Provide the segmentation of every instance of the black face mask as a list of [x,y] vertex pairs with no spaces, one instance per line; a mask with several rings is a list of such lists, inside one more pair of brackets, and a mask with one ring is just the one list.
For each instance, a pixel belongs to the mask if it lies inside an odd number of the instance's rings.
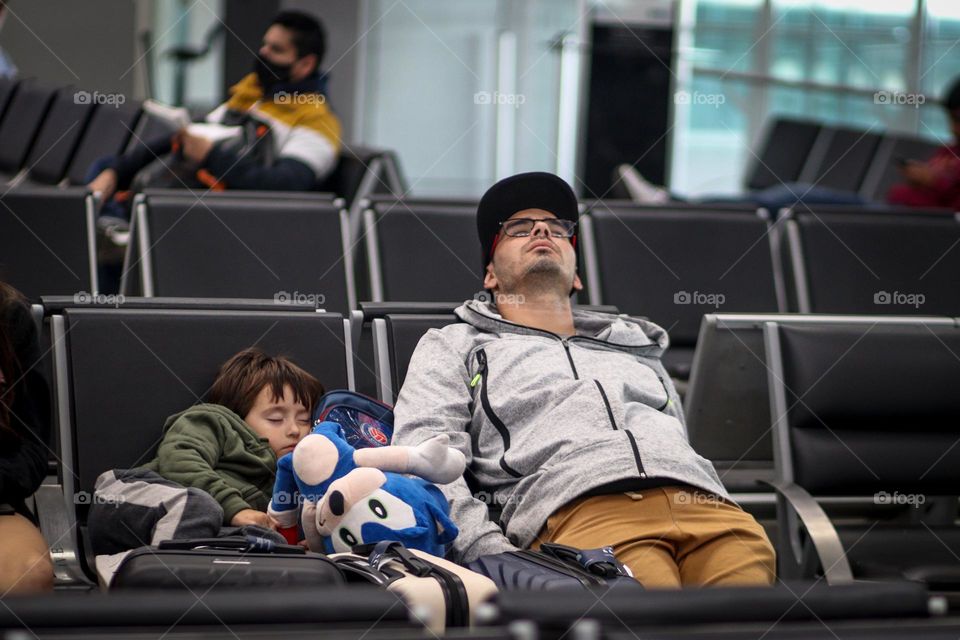
[[289,82],[292,68],[292,64],[280,65],[271,62],[259,55],[254,58],[254,71],[257,75],[259,83],[265,95],[272,93],[271,88],[275,85]]

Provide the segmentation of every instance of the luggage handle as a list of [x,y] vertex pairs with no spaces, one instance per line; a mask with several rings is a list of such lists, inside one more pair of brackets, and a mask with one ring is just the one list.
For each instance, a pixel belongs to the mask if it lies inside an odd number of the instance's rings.
[[553,543],[543,543],[539,549],[545,553],[562,561],[575,563],[592,574],[607,578],[613,578],[621,576],[631,576],[629,571],[614,555],[611,547],[604,547],[597,549],[582,550],[564,545]]
[[375,570],[380,571],[383,564],[390,560],[395,559],[401,562],[407,570],[417,577],[424,577],[431,574],[432,568],[429,564],[414,555],[399,541],[384,540],[372,545],[360,545],[353,548],[354,553],[365,556],[369,554],[368,563]]
[[197,549],[230,550],[245,552],[251,552],[304,555],[305,551],[301,546],[278,544],[269,539],[256,536],[249,535],[244,537],[234,536],[228,536],[217,538],[204,538],[176,539],[160,541],[157,549],[164,550],[193,550]]

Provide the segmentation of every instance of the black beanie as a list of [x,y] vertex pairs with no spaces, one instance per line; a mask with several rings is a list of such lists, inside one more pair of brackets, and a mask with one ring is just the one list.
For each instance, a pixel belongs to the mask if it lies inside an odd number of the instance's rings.
[[[477,228],[482,250],[483,270],[491,260],[494,241],[501,229],[500,224],[519,211],[530,209],[540,209],[552,213],[559,219],[578,221],[579,211],[576,197],[570,186],[562,179],[556,175],[544,172],[532,172],[514,175],[501,180],[489,188],[479,202],[477,213]],[[575,236],[571,240],[576,250]]]

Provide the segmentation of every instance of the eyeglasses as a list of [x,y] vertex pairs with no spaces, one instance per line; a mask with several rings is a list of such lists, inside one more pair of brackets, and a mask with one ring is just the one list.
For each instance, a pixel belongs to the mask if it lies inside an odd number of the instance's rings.
[[504,233],[508,236],[515,237],[526,237],[530,235],[535,227],[536,223],[541,222],[545,223],[551,236],[562,238],[569,238],[573,236],[577,223],[566,219],[548,218],[539,219],[523,218],[515,218],[500,223]]

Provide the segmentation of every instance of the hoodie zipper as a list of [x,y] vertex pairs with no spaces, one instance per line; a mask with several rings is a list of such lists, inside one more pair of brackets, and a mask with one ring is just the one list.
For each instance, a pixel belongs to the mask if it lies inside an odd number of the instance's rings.
[[[624,430],[629,440],[637,469],[640,478],[646,478],[646,475],[637,444],[634,435],[628,430]],[[610,424],[614,430],[619,430],[608,398],[599,380],[593,379],[599,391],[606,409]],[[575,379],[579,379],[577,371],[571,354],[569,348],[568,339],[564,338],[560,338],[563,345]],[[664,389],[667,400],[660,410],[665,409],[669,404],[669,394],[667,391],[662,378],[658,375],[657,377]]]
[[[482,378],[483,384],[480,392],[482,406],[488,418],[500,434],[504,443],[504,452],[499,461],[500,467],[509,474],[518,478],[523,476],[508,465],[505,460],[505,454],[510,445],[509,433],[506,426],[493,411],[487,396],[487,362],[485,350],[481,348],[476,353],[480,371],[471,382],[471,387],[475,386]],[[569,341],[576,339],[582,341],[596,343],[605,347],[618,347],[631,349],[644,348],[618,344],[583,336],[573,336],[567,339],[553,332],[541,329],[534,329],[505,320],[493,318],[493,322],[501,322],[507,325],[534,331],[551,336],[559,340],[564,348],[574,379],[580,380],[569,347]],[[639,450],[635,437],[630,431],[625,429],[633,453],[639,476],[643,479],[647,477],[640,455]],[[618,430],[609,401],[599,381],[595,379],[596,384],[600,392],[612,426],[614,430]],[[668,401],[658,410],[662,411],[668,407],[670,403],[669,393],[661,376],[657,375]],[[657,343],[653,343],[648,347],[657,347]]]
[[610,424],[614,430],[618,430],[618,429],[612,409],[607,396],[599,380],[593,379],[599,391],[606,409]]
[[569,348],[568,339],[564,338],[561,338],[561,342],[563,346],[575,380],[579,380],[578,373]]
[[488,368],[485,350],[481,348],[475,353],[479,367],[479,372],[470,385],[475,386],[478,382],[481,384],[480,393],[481,405],[487,417],[501,436],[504,449],[499,461],[499,465],[507,474],[520,479],[523,475],[511,467],[505,460],[505,456],[510,447],[510,435],[507,427],[495,413],[489,401],[488,394]]
[[644,469],[634,434],[628,430],[624,430],[627,436],[631,446],[640,478],[646,478],[647,476]]
[[[624,430],[630,443],[639,475],[642,479],[647,477],[643,466],[638,447],[634,435],[628,430]],[[602,397],[608,416],[611,425],[614,430],[619,430],[615,420],[613,412],[607,396],[599,380],[594,381]]]

